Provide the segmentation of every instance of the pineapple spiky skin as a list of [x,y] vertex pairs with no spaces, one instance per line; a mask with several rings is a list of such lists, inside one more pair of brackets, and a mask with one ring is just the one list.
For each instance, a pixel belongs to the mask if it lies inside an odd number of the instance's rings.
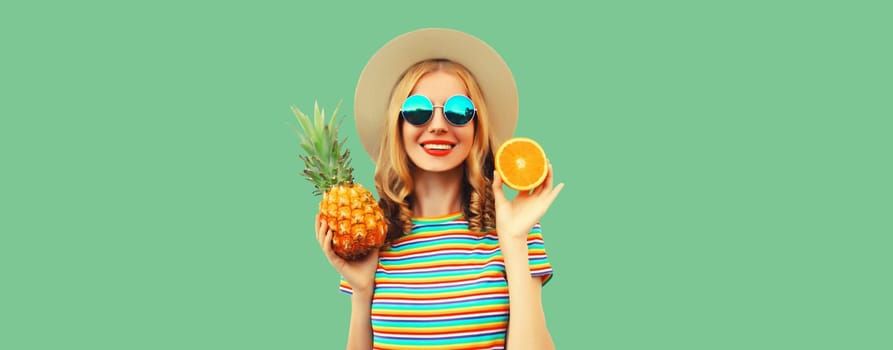
[[333,231],[333,249],[336,254],[348,260],[360,259],[372,250],[382,246],[386,235],[386,227],[383,212],[368,190],[359,184],[349,184],[347,185],[336,185],[324,194],[319,206],[322,217]]
[[384,217],[383,212],[370,191],[354,181],[350,165],[350,152],[344,146],[345,141],[339,142],[337,138],[337,127],[335,123],[340,102],[332,114],[330,121],[326,123],[324,111],[315,102],[313,120],[295,107],[292,108],[303,131],[298,133],[301,139],[301,147],[306,154],[299,157],[304,161],[305,167],[303,174],[316,188],[314,194],[323,196],[318,206],[321,218],[326,221],[333,234],[332,246],[335,254],[347,260],[355,260],[364,257],[373,249],[377,249],[383,245],[387,234],[387,222]]

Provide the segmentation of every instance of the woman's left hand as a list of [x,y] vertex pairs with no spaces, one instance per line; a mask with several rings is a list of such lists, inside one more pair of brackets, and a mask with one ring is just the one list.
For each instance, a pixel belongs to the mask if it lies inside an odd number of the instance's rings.
[[498,173],[494,171],[492,190],[495,198],[495,209],[497,233],[501,240],[505,238],[525,240],[533,226],[539,222],[564,186],[563,183],[553,187],[553,173],[551,164],[549,164],[546,178],[542,184],[531,191],[520,191],[512,202],[507,199],[503,190],[502,181]]

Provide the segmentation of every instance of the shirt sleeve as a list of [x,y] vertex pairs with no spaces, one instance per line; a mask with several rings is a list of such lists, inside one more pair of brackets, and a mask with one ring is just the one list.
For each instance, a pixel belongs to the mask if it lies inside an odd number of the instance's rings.
[[343,277],[344,276],[340,276],[339,289],[342,293],[344,293],[348,295],[352,295],[353,291],[351,286],[348,283]]
[[553,278],[553,269],[547,255],[542,234],[541,226],[538,222],[532,229],[528,235],[527,240],[529,268],[532,277],[541,277],[542,283],[544,286]]

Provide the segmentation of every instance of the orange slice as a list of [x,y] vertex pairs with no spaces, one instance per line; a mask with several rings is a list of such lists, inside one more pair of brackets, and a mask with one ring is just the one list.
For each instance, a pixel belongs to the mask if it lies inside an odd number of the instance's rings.
[[515,137],[504,142],[498,149],[495,156],[495,167],[502,180],[508,187],[520,191],[525,191],[530,190],[540,185],[546,178],[548,172],[546,154],[540,145],[532,139],[521,137]]

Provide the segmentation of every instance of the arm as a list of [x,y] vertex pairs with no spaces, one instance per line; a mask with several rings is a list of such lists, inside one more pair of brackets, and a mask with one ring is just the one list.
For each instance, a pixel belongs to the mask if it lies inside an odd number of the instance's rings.
[[[504,259],[509,291],[510,320],[508,326],[506,345],[508,349],[554,349],[554,344],[547,327],[541,297],[542,282],[540,277],[532,277],[529,268],[526,239],[516,239],[500,236],[500,245]],[[511,235],[516,238],[519,235]]]
[[326,222],[316,215],[316,237],[328,261],[341,275],[349,285],[351,289],[351,315],[348,334],[347,349],[371,349],[373,344],[371,322],[371,306],[375,284],[375,275],[378,263],[379,250],[374,250],[362,259],[354,261],[348,261],[336,255],[333,250],[332,245],[333,233],[329,230]]
[[542,277],[531,277],[528,253],[527,237],[531,229],[541,218],[563,188],[564,183],[553,187],[553,172],[550,164],[545,182],[532,191],[520,191],[512,202],[505,197],[500,176],[494,170],[493,189],[496,211],[496,226],[500,247],[504,261],[509,292],[509,320],[506,343],[507,349],[554,349],[554,344],[546,325],[541,297]]
[[371,312],[372,292],[354,290],[351,296],[351,313],[347,346],[346,348],[350,350],[355,349],[371,349],[373,343],[372,339],[371,316]]

